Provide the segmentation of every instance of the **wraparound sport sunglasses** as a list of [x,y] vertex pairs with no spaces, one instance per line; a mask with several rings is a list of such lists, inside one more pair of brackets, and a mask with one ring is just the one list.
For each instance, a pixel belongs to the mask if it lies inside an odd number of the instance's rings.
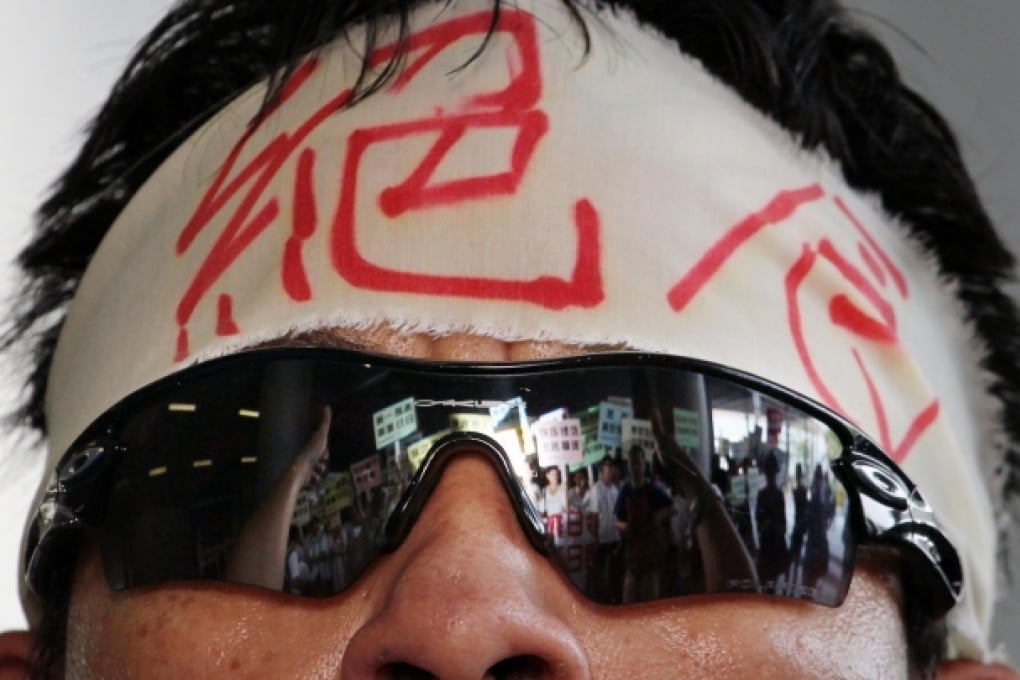
[[466,448],[487,453],[526,535],[586,596],[599,603],[622,603],[715,593],[761,593],[839,606],[848,591],[859,545],[896,546],[933,618],[953,607],[963,585],[959,558],[914,485],[878,447],[849,422],[807,398],[752,375],[711,363],[676,357],[631,353],[594,355],[528,363],[473,364],[424,362],[327,349],[279,349],[240,353],[183,370],[127,397],[94,422],[59,461],[26,541],[25,572],[30,589],[44,598],[51,592],[53,568],[68,559],[78,531],[89,528],[98,539],[108,583],[113,590],[193,579],[246,583],[303,596],[326,597],[343,591],[382,555],[398,547],[411,530],[448,462]]

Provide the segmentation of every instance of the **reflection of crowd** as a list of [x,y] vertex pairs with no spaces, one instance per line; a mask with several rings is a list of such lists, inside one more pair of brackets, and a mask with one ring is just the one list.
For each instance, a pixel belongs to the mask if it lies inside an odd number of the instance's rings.
[[[743,456],[738,463],[725,455],[712,455],[711,471],[692,486],[690,475],[667,463],[657,451],[650,457],[637,445],[627,451],[627,475],[621,478],[619,460],[607,457],[598,468],[599,478],[589,486],[588,468],[571,473],[566,512],[581,512],[589,516],[590,535],[556,542],[562,552],[580,542],[586,543],[584,578],[573,578],[593,600],[603,602],[635,602],[722,587],[759,590],[785,590],[795,595],[799,588],[818,588],[830,565],[830,532],[836,504],[826,467],[821,464],[813,465],[808,486],[802,463],[795,466],[796,483],[788,486],[784,477],[786,455],[774,447],[762,448],[759,461]],[[705,565],[698,532],[713,506],[745,549],[750,581],[734,582],[743,578],[737,564],[723,582],[706,580],[720,565]],[[543,469],[540,474],[547,484],[535,492],[543,491],[547,510],[552,489],[559,495],[562,473]],[[551,534],[557,535],[560,520],[547,521]]]
[[[658,463],[650,464],[640,445],[629,448],[626,468],[629,474],[621,478],[620,459],[607,456],[599,465],[597,480],[589,485],[589,470],[585,468],[570,473],[571,484],[566,494],[567,506],[560,517],[547,513],[552,506],[548,499],[559,493],[560,473],[548,467],[540,472],[545,486],[534,485],[533,495],[540,510],[545,509],[547,526],[575,582],[595,601],[611,603],[643,601],[667,595],[678,595],[694,587],[690,579],[698,577],[699,571],[689,566],[694,538],[692,529],[696,508]],[[566,517],[582,516],[583,532],[571,535]],[[584,568],[577,564],[576,556],[578,548],[583,548]]]
[[357,496],[355,504],[331,516],[315,515],[303,526],[292,525],[289,533],[284,591],[291,593],[325,597],[344,589],[357,577],[377,552],[383,538],[385,519],[388,514],[389,495],[384,487],[378,487]]
[[[805,485],[803,464],[795,464],[793,488],[786,492],[776,448],[765,451],[759,462],[745,456],[738,462],[729,461],[730,475],[721,470],[723,458],[713,457],[712,484],[726,500],[726,508],[743,541],[754,558],[761,587],[766,590],[789,589],[794,586],[816,587],[829,569],[830,551],[829,531],[835,514],[835,502],[828,474],[820,463],[813,467],[810,487]],[[792,508],[792,521],[787,517],[788,501]],[[718,481],[725,480],[725,486]]]

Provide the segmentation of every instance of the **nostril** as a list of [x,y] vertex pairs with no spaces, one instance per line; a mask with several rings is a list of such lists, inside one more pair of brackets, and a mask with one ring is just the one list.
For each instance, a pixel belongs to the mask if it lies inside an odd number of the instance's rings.
[[[546,680],[552,676],[549,664],[541,658],[531,655],[520,655],[508,658],[492,666],[484,676],[484,680]],[[436,676],[412,664],[399,662],[387,664],[380,668],[377,676],[379,680],[437,680]]]
[[377,676],[379,680],[435,680],[435,676],[428,672],[416,666],[406,663],[389,663],[380,668]]
[[529,655],[521,655],[506,659],[492,666],[485,676],[486,680],[546,680],[552,677],[551,669],[548,663],[540,657]]

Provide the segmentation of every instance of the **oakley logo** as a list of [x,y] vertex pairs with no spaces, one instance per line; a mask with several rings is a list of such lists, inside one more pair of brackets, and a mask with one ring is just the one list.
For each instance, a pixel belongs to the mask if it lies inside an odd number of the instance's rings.
[[511,402],[495,400],[468,400],[446,399],[437,400],[429,399],[419,399],[414,402],[417,407],[452,407],[483,408],[488,409],[513,405]]

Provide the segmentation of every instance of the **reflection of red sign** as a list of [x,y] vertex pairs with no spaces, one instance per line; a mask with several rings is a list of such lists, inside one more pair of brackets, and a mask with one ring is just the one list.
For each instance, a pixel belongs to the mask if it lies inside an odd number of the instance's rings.
[[[835,270],[846,283],[849,292],[834,295],[828,300],[829,323],[850,333],[855,340],[850,356],[857,366],[870,398],[880,444],[896,461],[902,461],[920,437],[938,419],[939,401],[932,397],[919,406],[897,441],[888,420],[887,399],[900,397],[880,393],[860,348],[862,342],[902,349],[898,335],[894,302],[904,303],[910,299],[906,278],[861,222],[837,195],[830,199],[859,236],[856,254],[862,266],[857,265],[827,237],[804,243],[799,257],[791,263],[783,282],[787,304],[788,323],[795,349],[806,372],[822,401],[835,410],[846,413],[818,366],[818,358],[807,339],[799,297],[808,276],[816,267],[827,266]],[[778,193],[764,208],[749,215],[731,228],[713,245],[669,292],[668,301],[675,311],[681,312],[715,276],[731,256],[763,229],[782,226],[803,206],[830,198],[818,184]],[[854,299],[865,299],[868,308],[862,308]]]
[[[600,267],[599,218],[594,206],[585,198],[563,208],[564,217],[572,213],[577,242],[572,273],[568,279],[542,274],[517,280],[398,271],[371,262],[359,252],[356,236],[357,205],[368,197],[359,195],[359,169],[364,154],[371,145],[400,143],[413,139],[433,140],[405,180],[380,189],[376,199],[381,219],[440,205],[452,206],[515,193],[550,122],[538,106],[542,85],[536,24],[531,13],[506,9],[493,26],[491,12],[481,12],[448,20],[407,37],[407,64],[383,96],[396,96],[448,47],[467,37],[504,33],[513,38],[515,51],[507,54],[509,84],[502,89],[474,93],[448,110],[439,108],[431,115],[351,131],[340,178],[340,201],[332,218],[331,255],[336,271],[352,285],[373,290],[525,301],[556,310],[569,306],[595,307],[603,298]],[[314,234],[320,222],[315,193],[316,149],[305,145],[308,136],[339,113],[352,97],[346,89],[327,100],[297,128],[279,134],[243,167],[234,167],[259,124],[250,128],[234,147],[177,240],[177,254],[184,254],[213,219],[228,211],[225,225],[176,307],[178,334],[176,360],[183,360],[189,353],[187,327],[196,309],[230,267],[279,216],[279,196],[265,195],[269,184],[300,148],[294,168],[291,234],[282,253],[281,284],[287,296],[293,301],[308,301],[314,294],[303,263],[303,243]],[[436,171],[451,152],[472,141],[472,132],[511,131],[515,137],[506,152],[506,170],[489,174],[435,180]],[[216,296],[217,334],[227,335],[241,332],[233,316],[233,297],[221,292]],[[319,66],[313,58],[297,70],[271,113],[287,105]],[[376,49],[366,58],[370,70],[387,62],[396,54],[394,43]],[[488,228],[505,229],[509,225],[493,224]],[[494,149],[487,147],[479,152],[492,155]]]

